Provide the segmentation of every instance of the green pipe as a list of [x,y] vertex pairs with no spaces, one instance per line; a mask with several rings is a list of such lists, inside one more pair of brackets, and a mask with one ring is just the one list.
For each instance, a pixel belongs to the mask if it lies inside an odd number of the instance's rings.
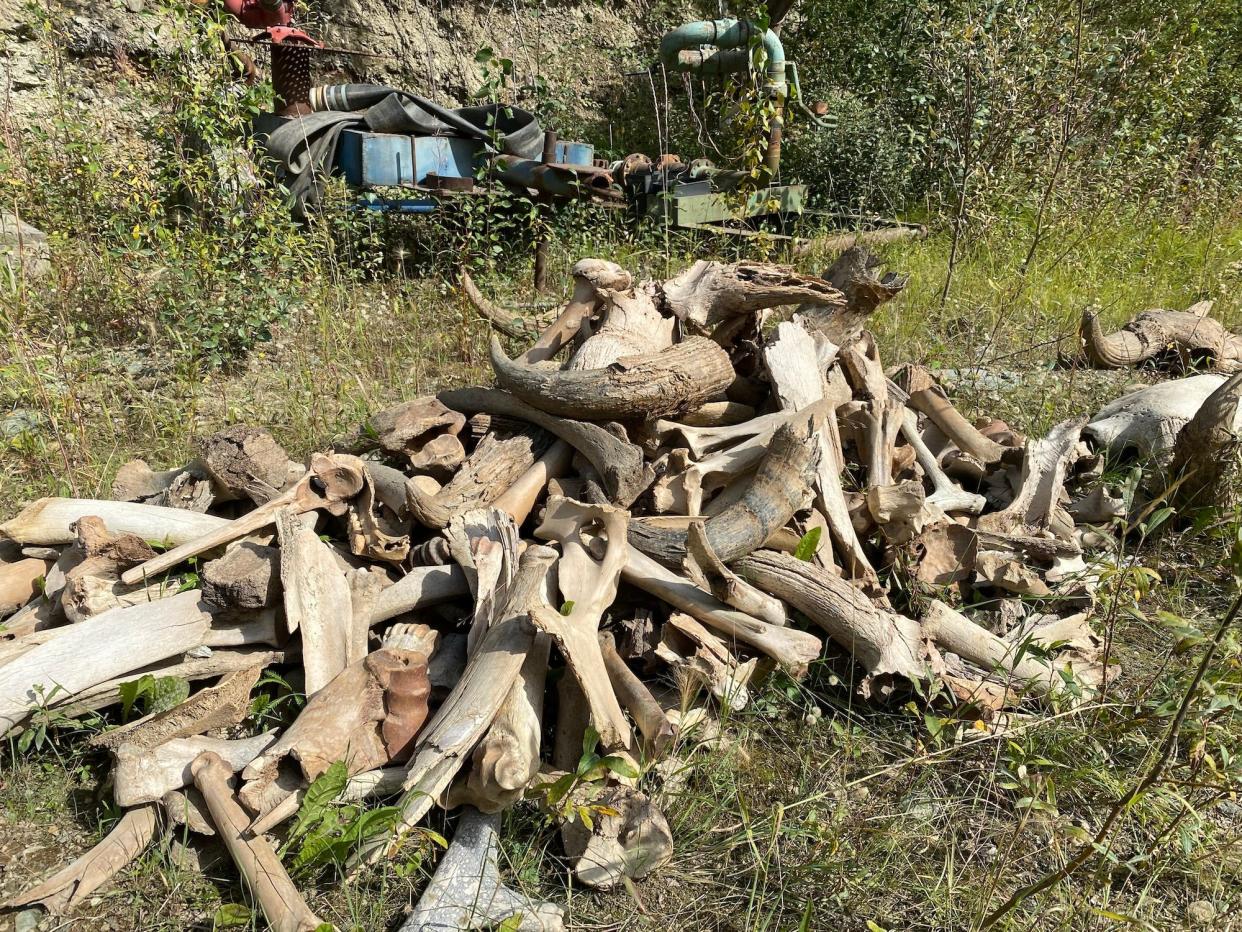
[[[660,43],[660,57],[665,66],[671,70],[703,74],[722,74],[743,71],[749,64],[748,49],[752,36],[758,36],[766,52],[768,88],[775,95],[784,96],[786,89],[784,49],[778,36],[770,30],[760,31],[757,25],[749,21],[728,18],[712,21],[701,21],[684,24],[665,34]],[[714,53],[701,51],[704,47],[715,49]]]

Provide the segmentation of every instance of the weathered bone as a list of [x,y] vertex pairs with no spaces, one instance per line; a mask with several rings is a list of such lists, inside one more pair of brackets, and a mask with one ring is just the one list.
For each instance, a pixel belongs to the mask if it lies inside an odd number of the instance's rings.
[[778,325],[775,338],[764,348],[764,362],[782,408],[788,412],[823,403],[825,409],[822,418],[815,422],[815,440],[819,453],[814,483],[818,506],[826,519],[841,562],[852,577],[872,581],[876,576],[851,521],[840,478],[844,467],[833,402],[836,398],[830,391],[820,368],[814,339],[801,325],[792,323]]
[[566,441],[585,457],[597,471],[612,502],[625,507],[650,486],[654,476],[649,465],[645,463],[641,449],[618,438],[599,425],[551,416],[503,392],[485,389],[460,389],[441,393],[440,398],[450,408],[466,412],[485,411],[489,413],[523,419],[539,426]]
[[179,789],[193,782],[191,766],[202,753],[211,752],[234,774],[245,767],[277,739],[273,731],[253,737],[234,741],[200,736],[172,739],[153,747],[133,746],[123,743],[114,750],[113,793],[117,805],[126,807],[155,802],[172,790]]
[[349,584],[337,565],[330,549],[315,533],[299,522],[292,507],[278,510],[275,519],[281,554],[281,578],[283,586],[286,627],[289,632],[301,631],[306,696],[312,697],[348,666],[351,634],[351,598]]
[[603,320],[598,329],[579,346],[565,366],[566,370],[586,370],[606,368],[624,357],[637,356],[659,352],[672,345],[675,320],[662,315],[646,290],[639,288],[625,291],[607,291],[602,294],[604,301]]
[[[71,627],[47,630],[48,639],[0,667],[0,734],[6,732],[34,709],[58,695],[69,698],[94,685],[202,645],[213,621],[197,590],[191,590],[161,601],[115,609]],[[88,654],[82,651],[83,644],[92,646]]]
[[[361,491],[363,483],[363,468],[360,460],[344,454],[314,454],[311,459],[311,468],[297,483],[286,492],[233,521],[168,551],[122,575],[122,582],[132,585],[167,570],[192,557],[270,525],[281,508],[290,507],[297,513],[323,508],[334,514],[344,514],[346,501]],[[117,529],[109,520],[109,528]]]
[[257,505],[262,505],[279,495],[288,483],[291,462],[289,456],[266,429],[236,424],[207,438],[200,444],[200,461],[218,491],[217,500],[248,498]]
[[720,336],[736,327],[737,320],[752,312],[787,305],[812,305],[818,308],[839,308],[845,305],[844,296],[827,281],[797,273],[791,267],[749,262],[730,264],[699,260],[684,272],[660,285],[665,307],[699,334]]
[[947,514],[979,514],[986,507],[986,499],[981,495],[965,491],[946,474],[924,441],[918,429],[917,417],[913,411],[908,409],[903,412],[901,432],[907,443],[914,451],[916,460],[933,487],[933,493],[925,500],[931,505],[938,507]]
[[0,526],[0,538],[7,538],[21,544],[48,545],[72,544],[76,539],[74,524],[84,516],[98,516],[114,534],[132,533],[145,540],[180,545],[230,525],[225,519],[178,509],[152,505],[102,500],[63,498],[43,498],[33,503],[8,522]]
[[808,664],[819,656],[823,644],[814,635],[791,628],[769,625],[749,615],[730,608],[706,592],[631,546],[621,579],[657,597],[724,635],[727,641],[740,642],[770,656],[796,677],[805,674]]
[[[553,549],[533,544],[526,549],[510,590],[502,621],[488,629],[458,681],[420,737],[404,784],[406,791],[401,803],[402,818],[394,833],[400,839],[428,811],[464,763],[468,754],[491,723],[519,675],[535,633],[528,616],[538,599],[545,575],[557,557]],[[389,846],[389,837],[366,841],[354,862],[377,860]]]
[[985,466],[999,462],[1005,454],[1005,448],[984,435],[954,407],[928,371],[920,366],[906,364],[896,378],[899,385],[908,395],[908,405],[930,419],[959,449]]
[[[1176,439],[1185,425],[1189,423],[1210,395],[1226,382],[1226,376],[1215,374],[1203,374],[1163,382],[1128,393],[1101,408],[1083,429],[1083,433],[1114,456],[1137,453],[1141,457],[1150,457],[1162,464],[1172,459]],[[1235,429],[1242,426],[1241,416],[1232,424]]]
[[1,904],[0,909],[8,910],[39,905],[52,916],[64,915],[83,903],[96,891],[144,851],[156,837],[159,825],[158,807],[153,803],[129,810],[103,840],[89,851],[42,882]]
[[854,244],[844,251],[822,276],[844,296],[845,307],[832,306],[826,312],[815,305],[803,305],[798,308],[798,315],[806,318],[808,324],[838,346],[847,346],[858,338],[870,317],[880,305],[894,298],[908,283],[908,277],[890,273],[881,278],[873,270],[881,263],[862,245]]
[[1219,322],[1207,315],[1211,308],[1211,302],[1201,302],[1183,312],[1154,310],[1141,313],[1117,332],[1105,334],[1095,311],[1089,308],[1084,312],[1080,328],[1080,335],[1087,360],[1096,367],[1109,369],[1134,367],[1163,353],[1175,353],[1186,362],[1198,362],[1207,357],[1220,372],[1234,372],[1242,363],[1242,338],[1230,332]]
[[683,568],[689,578],[697,585],[728,605],[773,625],[784,626],[787,622],[785,607],[780,601],[755,588],[732,572],[713,550],[702,523],[693,523],[687,530],[687,555]]
[[[386,647],[347,667],[313,697],[274,744],[248,764],[242,775],[247,782],[239,796],[253,810],[264,813],[296,788],[278,785],[282,763],[288,758],[295,760],[302,779],[309,784],[336,762],[344,761],[351,775],[377,768],[405,750],[410,737],[426,718],[430,686],[426,674],[427,658],[422,654]],[[384,731],[393,712],[393,700],[399,693],[402,699],[400,734],[392,736]]]
[[748,685],[755,671],[759,658],[755,657],[741,664],[729,650],[724,641],[712,633],[688,615],[674,612],[662,628],[661,640],[655,649],[655,655],[672,667],[678,679],[687,687],[703,685],[723,707],[735,711],[741,711],[749,702]]
[[600,632],[599,641],[602,655],[608,678],[620,704],[626,708],[634,718],[637,727],[652,755],[660,756],[668,749],[675,737],[675,732],[661,707],[645,684],[630,669],[618,654],[613,636],[610,632]]
[[411,522],[407,508],[405,486],[406,477],[401,471],[376,463],[364,463],[364,486],[349,506],[348,523],[350,549],[353,554],[370,559],[400,563],[409,555]]
[[506,356],[497,338],[491,342],[491,359],[500,387],[535,407],[552,414],[586,420],[625,420],[670,416],[691,410],[724,391],[736,377],[728,356],[718,344],[704,338],[692,337],[654,354],[622,357],[606,368],[558,371],[514,362]]
[[39,594],[39,583],[53,566],[54,562],[48,560],[27,558],[12,562],[0,563],[0,619],[3,619],[28,603]]
[[562,909],[551,903],[534,900],[503,885],[499,875],[498,816],[483,814],[470,806],[463,810],[452,841],[415,909],[401,926],[399,932],[454,932],[501,927],[519,932],[562,932]]
[[734,446],[740,442],[759,437],[769,438],[775,429],[792,418],[796,412],[786,411],[764,415],[726,426],[714,426],[698,427],[684,421],[657,420],[654,427],[649,432],[651,440],[657,448],[670,447],[684,447],[690,451],[697,461],[711,452]]
[[796,608],[825,630],[834,641],[849,651],[869,673],[863,687],[864,694],[870,692],[872,680],[896,676],[912,681],[922,681],[926,672],[921,649],[919,625],[912,620],[877,606],[853,585],[809,563],[783,553],[759,551],[736,563],[735,569],[758,587]]
[[461,567],[455,564],[448,565],[416,567],[395,583],[379,593],[370,621],[372,626],[402,614],[470,594],[469,584]]
[[628,291],[633,285],[631,275],[615,263],[597,259],[582,259],[572,269],[574,282],[573,293],[565,308],[553,323],[541,333],[533,345],[518,360],[523,363],[533,365],[552,358],[579,333],[604,299],[603,291]]
[[[631,732],[610,681],[597,637],[602,615],[614,601],[621,572],[626,560],[628,513],[607,505],[588,505],[555,495],[548,500],[544,521],[535,532],[540,539],[558,542],[562,551],[557,572],[558,585],[565,607],[560,613],[545,604],[532,610],[532,622],[555,639],[586,698],[593,723],[605,748],[631,748]],[[602,534],[605,543],[602,559],[593,557],[586,537]]]
[[517,425],[520,429],[501,433],[489,430],[451,480],[434,495],[427,496],[415,482],[407,482],[406,491],[409,509],[416,519],[429,528],[438,529],[447,527],[453,516],[467,510],[487,507],[531,467],[551,443],[551,438],[542,430]]
[[1207,398],[1193,417],[1180,432],[1174,446],[1170,473],[1182,482],[1173,492],[1172,505],[1183,510],[1221,504],[1224,481],[1235,461],[1231,454],[1239,439],[1238,423],[1242,410],[1242,371],[1233,375]]
[[239,723],[248,714],[250,694],[262,670],[262,666],[255,665],[246,669],[225,674],[218,684],[198,691],[171,709],[149,715],[105,732],[91,739],[89,745],[114,749],[124,743],[135,749],[150,748],[176,738],[185,738]]
[[516,525],[508,514],[494,508],[472,510],[454,517],[446,533],[452,555],[462,569],[473,592],[475,607],[469,634],[468,650],[472,650],[489,627],[500,620],[498,614],[503,608],[518,564],[519,540]]
[[524,522],[540,496],[545,490],[550,479],[562,477],[569,470],[573,455],[573,448],[563,440],[559,439],[503,493],[494,501],[494,507],[511,515],[518,527]]
[[561,833],[567,857],[572,861],[575,877],[589,886],[600,889],[610,889],[625,878],[641,879],[671,860],[673,853],[672,835],[664,815],[646,795],[624,786],[608,788],[594,803],[610,810],[598,812],[590,829],[577,819],[562,824]]
[[276,605],[282,594],[280,579],[280,548],[262,545],[249,541],[241,541],[227,549],[221,557],[203,564],[200,574],[204,595],[204,600],[222,609],[256,610]]
[[[712,550],[726,563],[758,548],[801,507],[806,499],[818,449],[808,441],[809,429],[806,423],[783,425],[775,431],[762,462],[740,501],[705,521],[704,529]],[[638,549],[667,565],[679,566],[685,558],[685,533],[635,523],[630,529],[630,541]]]
[[[1002,511],[982,516],[978,523],[979,529],[1003,535],[1015,532],[1032,533],[1021,529],[1048,530],[1057,518],[1056,512],[1060,511],[1059,500],[1070,459],[1075,456],[1080,434],[1086,418],[1074,418],[1058,424],[1043,439],[1029,443],[1023,464],[1021,485],[1012,503]],[[1072,521],[1065,520],[1059,522],[1065,529],[1072,528]]]
[[282,865],[276,853],[262,837],[251,834],[248,828],[249,819],[235,800],[229,786],[231,772],[227,764],[214,753],[206,752],[194,762],[191,769],[195,784],[205,799],[218,833],[226,846],[239,871],[257,900],[273,932],[315,932],[323,923],[308,907]]

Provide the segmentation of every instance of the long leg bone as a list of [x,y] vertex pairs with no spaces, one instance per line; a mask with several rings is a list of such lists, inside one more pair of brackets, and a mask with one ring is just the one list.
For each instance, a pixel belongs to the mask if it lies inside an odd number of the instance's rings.
[[196,759],[191,767],[195,784],[205,799],[216,829],[274,932],[314,932],[324,923],[309,908],[285,870],[276,853],[262,837],[251,834],[248,827],[249,819],[235,799],[229,786],[231,772],[227,764],[212,752],[205,752]]
[[498,870],[498,816],[483,814],[471,807],[465,807],[449,848],[442,858],[431,881],[413,912],[400,928],[398,932],[455,932],[502,927],[520,932],[559,932],[563,931],[562,910],[551,903],[533,900],[503,885]]
[[298,513],[320,508],[341,514],[345,512],[345,503],[363,488],[363,468],[360,460],[344,454],[315,454],[311,460],[311,469],[290,490],[236,520],[170,550],[122,574],[122,581],[129,586],[167,570],[192,557],[270,525],[281,508],[291,507]]
[[632,286],[632,279],[629,273],[614,263],[597,259],[583,259],[573,267],[574,290],[565,308],[552,324],[541,333],[535,343],[519,359],[522,363],[533,364],[549,360],[577,335],[586,321],[592,316],[603,299],[605,291],[628,291]]

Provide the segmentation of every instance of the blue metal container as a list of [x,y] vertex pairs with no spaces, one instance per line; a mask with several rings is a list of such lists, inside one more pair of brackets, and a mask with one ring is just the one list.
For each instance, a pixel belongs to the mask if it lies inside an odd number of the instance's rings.
[[555,162],[566,165],[591,167],[594,163],[594,146],[584,143],[558,140],[555,149]]

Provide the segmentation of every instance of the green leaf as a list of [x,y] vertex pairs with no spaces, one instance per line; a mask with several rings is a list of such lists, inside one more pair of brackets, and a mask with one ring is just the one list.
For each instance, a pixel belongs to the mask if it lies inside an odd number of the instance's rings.
[[628,760],[619,756],[612,755],[602,758],[600,763],[612,772],[624,777],[631,779],[636,779],[640,776],[638,771]]
[[223,905],[217,909],[213,917],[212,930],[248,927],[251,923],[254,917],[251,909],[245,905],[233,903]]
[[800,561],[810,562],[818,550],[822,532],[822,528],[817,526],[813,528],[801,537],[793,555]]
[[165,676],[154,679],[145,702],[145,711],[150,714],[166,711],[178,705],[186,700],[190,693],[190,685],[188,681],[182,678],[173,676]]
[[568,600],[560,607],[560,615],[568,617],[572,612],[575,604],[573,600]]
[[583,755],[593,755],[598,745],[600,736],[597,730],[592,725],[588,725],[584,732],[582,747]]

